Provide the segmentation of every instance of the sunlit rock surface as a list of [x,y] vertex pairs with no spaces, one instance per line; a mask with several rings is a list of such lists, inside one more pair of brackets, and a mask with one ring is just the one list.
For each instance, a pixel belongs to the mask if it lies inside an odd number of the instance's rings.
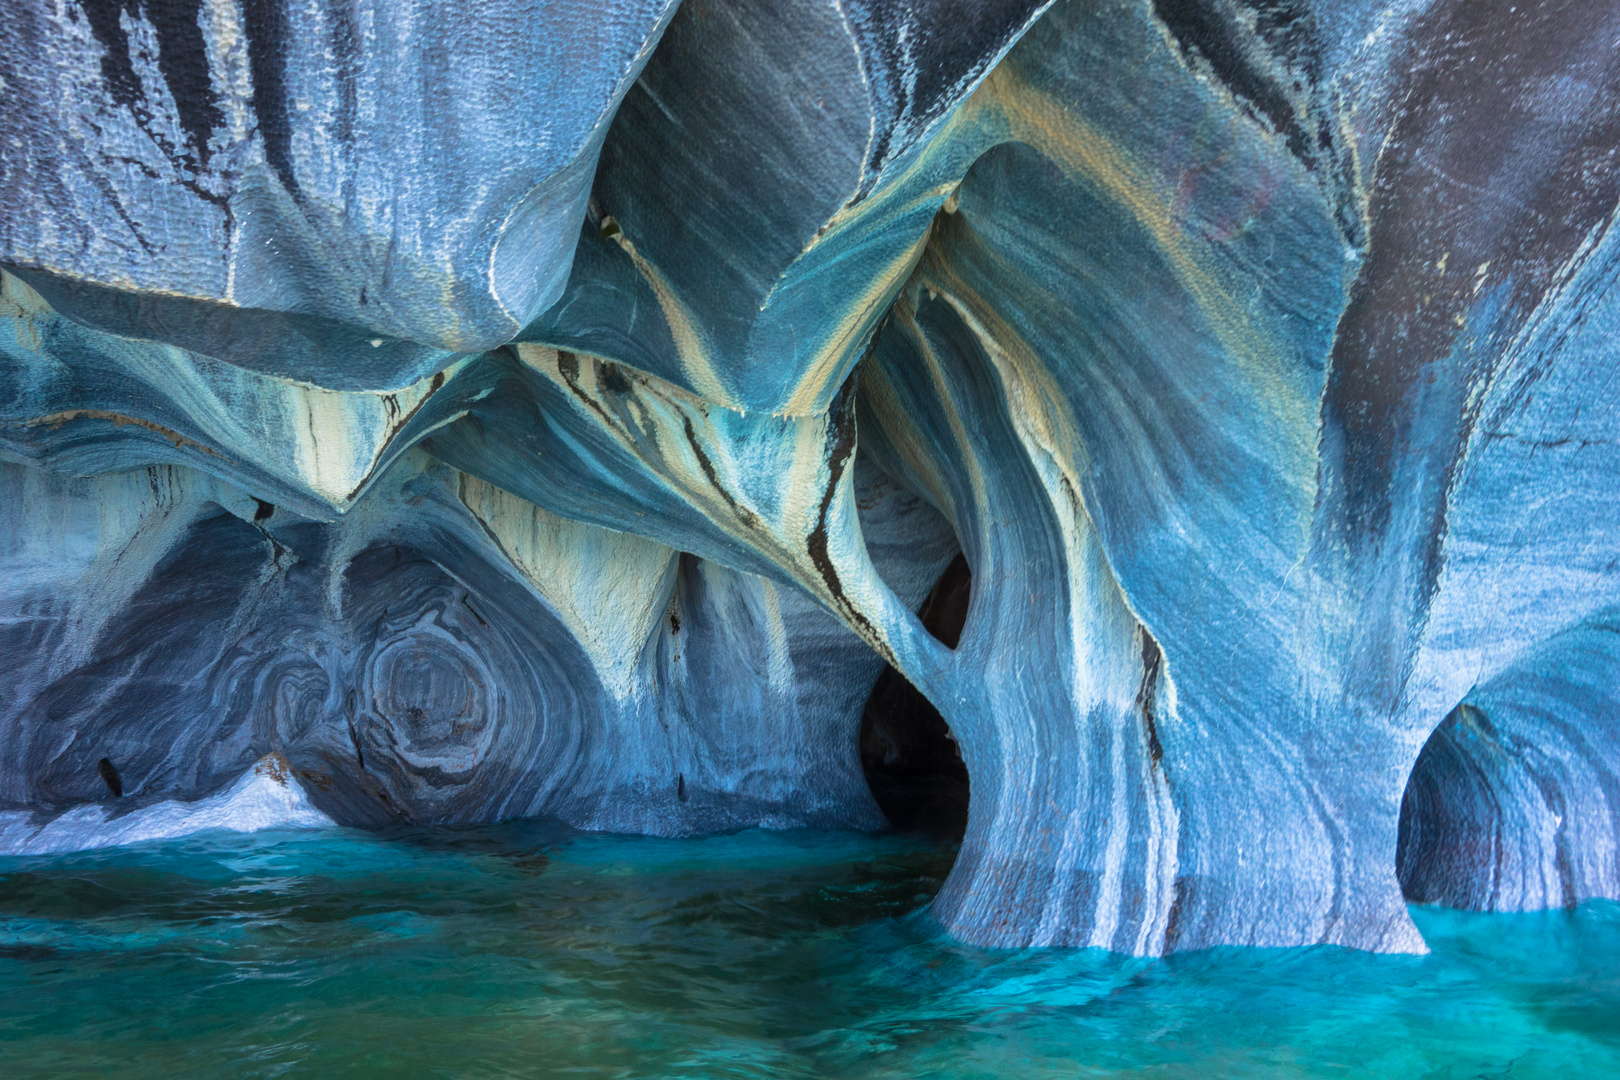
[[[1614,612],[1620,604],[1619,232],[1620,6],[1588,3],[1097,0],[836,4],[722,0],[484,5],[472,19],[409,3],[26,3],[0,14],[7,107],[0,114],[0,651],[0,847],[109,843],[261,814],[266,760],[296,819],[362,824],[554,815],[581,827],[678,835],[749,826],[882,827],[859,767],[860,715],[885,664],[930,698],[951,728],[972,781],[968,832],[935,914],[972,943],[1087,945],[1144,954],[1230,943],[1422,950],[1403,900],[1517,910],[1620,895]],[[949,648],[914,613],[959,550],[972,570],[966,624]]]

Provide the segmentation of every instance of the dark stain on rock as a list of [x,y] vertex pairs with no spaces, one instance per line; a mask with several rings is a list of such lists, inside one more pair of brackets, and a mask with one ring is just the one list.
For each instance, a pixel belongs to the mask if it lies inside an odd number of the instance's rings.
[[144,128],[151,118],[145,105],[139,80],[134,71],[129,52],[129,41],[120,19],[126,9],[132,16],[138,12],[138,4],[132,0],[79,0],[93,35],[104,49],[101,65],[102,78],[113,101],[131,111]]
[[201,0],[145,0],[146,13],[158,36],[158,66],[176,106],[181,127],[185,132],[193,157],[189,163],[193,169],[207,166],[212,132],[226,121],[211,82],[207,49],[200,24]]
[[[133,426],[158,434],[174,445],[176,449],[189,448],[199,450],[215,457],[221,457],[219,452],[171,429],[149,420],[100,409],[71,409],[21,422],[21,427],[54,429],[73,421],[84,420],[110,420],[116,427]],[[13,421],[2,421],[8,425],[17,423]]]
[[[101,65],[102,78],[113,101],[129,110],[142,130],[177,164],[192,172],[207,165],[212,132],[225,121],[211,82],[206,46],[199,22],[201,0],[125,0],[79,0],[92,33],[104,50]],[[190,148],[190,154],[179,153],[153,126],[153,113],[131,59],[129,38],[121,16],[142,17],[142,8],[156,35],[158,47],[157,65],[175,105],[178,120]]]
[[[103,81],[113,102],[129,110],[136,123],[180,173],[180,183],[200,199],[218,208],[225,217],[225,231],[228,236],[235,220],[227,198],[202,185],[195,177],[208,163],[212,133],[225,119],[212,85],[206,45],[199,22],[200,0],[123,0],[80,0],[92,33],[104,49],[101,65]],[[176,120],[185,134],[187,148],[176,147],[158,124],[132,61],[129,40],[121,16],[141,17],[143,7],[158,40],[157,65],[176,107]],[[113,192],[102,190],[149,255],[153,249]]]
[[302,196],[294,172],[291,146],[292,128],[284,80],[284,72],[288,49],[289,30],[286,13],[280,0],[243,0],[242,7],[249,62],[253,85],[252,100],[266,160],[275,171],[289,195],[301,202]]
[[947,111],[965,88],[978,78],[998,55],[1003,44],[1012,42],[1042,6],[1042,0],[924,0],[902,4],[868,3],[847,6],[847,18],[862,61],[863,76],[872,90],[876,115],[868,158],[870,166],[851,205],[859,204],[875,188],[884,167],[911,146],[918,135]]
[[579,386],[579,366],[578,357],[573,353],[558,349],[557,355],[558,370],[568,388],[573,395],[601,418],[605,426],[611,430],[615,425],[613,417],[590,395]]
[[355,5],[349,0],[332,0],[326,8],[330,21],[330,44],[333,58],[336,64],[336,87],[338,98],[335,132],[337,139],[344,144],[352,144],[358,112],[357,87],[362,56],[361,36]]
[[[1285,139],[1290,152],[1310,169],[1315,167],[1311,137],[1279,77],[1285,72],[1281,64],[1256,54],[1271,51],[1257,48],[1260,43],[1239,21],[1209,0],[1153,0],[1153,12],[1166,26],[1184,54],[1201,57],[1219,81],[1260,120]],[[1309,55],[1309,12],[1293,0],[1262,0],[1251,5],[1267,45],[1278,46],[1303,58]],[[1297,93],[1307,88],[1301,85],[1291,88]]]
[[1258,123],[1281,138],[1289,154],[1313,175],[1333,206],[1335,219],[1347,245],[1358,250],[1366,246],[1366,227],[1362,206],[1362,183],[1353,145],[1337,139],[1342,89],[1324,84],[1323,44],[1315,13],[1307,0],[1153,0],[1153,10],[1192,69],[1203,69],[1231,93],[1237,106]]
[[300,769],[296,773],[302,780],[316,787],[319,791],[324,793],[332,790],[334,782],[332,777],[328,774],[318,770],[308,769]]
[[701,445],[690,417],[684,417],[683,424],[685,437],[710,485],[718,492],[740,522],[749,529],[755,529],[760,525],[757,515],[750,509],[741,505],[723,484],[711,460]]
[[870,622],[849,600],[842,588],[841,581],[828,553],[828,517],[831,505],[856,446],[856,428],[853,402],[858,379],[847,379],[828,411],[832,437],[826,457],[829,475],[821,502],[816,526],[807,539],[807,553],[825,583],[834,602],[850,622],[865,630],[863,636],[890,665],[897,666],[896,659]]

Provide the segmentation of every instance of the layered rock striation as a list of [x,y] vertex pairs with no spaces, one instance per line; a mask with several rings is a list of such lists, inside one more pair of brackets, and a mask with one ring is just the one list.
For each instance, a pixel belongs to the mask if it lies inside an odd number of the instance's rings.
[[[934,912],[975,944],[1096,946],[1141,955],[1230,943],[1422,950],[1404,899],[1506,911],[1620,896],[1620,746],[1613,686],[1620,598],[1620,229],[1620,5],[1577,2],[1319,3],[1277,0],[555,1],[449,15],[434,4],[23,0],[0,25],[0,659],[0,848],[38,851],[231,822],[470,822],[544,813],[586,828],[682,835],[752,826],[882,827],[860,768],[861,711],[886,664],[929,699],[952,731],[972,782],[967,835]],[[972,574],[965,621],[948,645],[915,612],[958,555]]]

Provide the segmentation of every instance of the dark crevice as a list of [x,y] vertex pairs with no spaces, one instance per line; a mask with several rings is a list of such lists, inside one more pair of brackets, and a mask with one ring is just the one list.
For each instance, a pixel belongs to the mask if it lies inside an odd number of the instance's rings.
[[1143,626],[1141,632],[1143,678],[1138,693],[1138,702],[1143,720],[1147,743],[1151,759],[1155,767],[1160,766],[1163,756],[1163,748],[1157,732],[1157,687],[1162,661],[1162,653],[1156,641]]
[[[957,744],[939,710],[891,664],[879,677],[863,715],[860,744],[863,769],[871,792],[891,824],[900,831],[927,831],[959,842],[967,824],[969,777]],[[971,571],[965,557],[959,554],[939,579],[918,613],[926,630],[949,648],[956,648],[966,619],[971,591]]]
[[123,794],[121,778],[116,768],[107,757],[102,757],[97,764],[98,773],[109,791],[114,798],[121,798]]

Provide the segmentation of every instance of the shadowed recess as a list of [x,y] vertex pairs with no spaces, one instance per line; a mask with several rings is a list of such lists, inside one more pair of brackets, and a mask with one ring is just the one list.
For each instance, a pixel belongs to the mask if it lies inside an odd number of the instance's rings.
[[[892,827],[904,831],[921,831],[959,841],[966,828],[970,780],[954,736],[937,708],[892,666],[885,666],[863,710],[860,733],[861,764],[869,787]],[[966,620],[973,578],[965,556],[959,554],[938,580],[917,614],[926,631],[949,648],[955,649]]]

